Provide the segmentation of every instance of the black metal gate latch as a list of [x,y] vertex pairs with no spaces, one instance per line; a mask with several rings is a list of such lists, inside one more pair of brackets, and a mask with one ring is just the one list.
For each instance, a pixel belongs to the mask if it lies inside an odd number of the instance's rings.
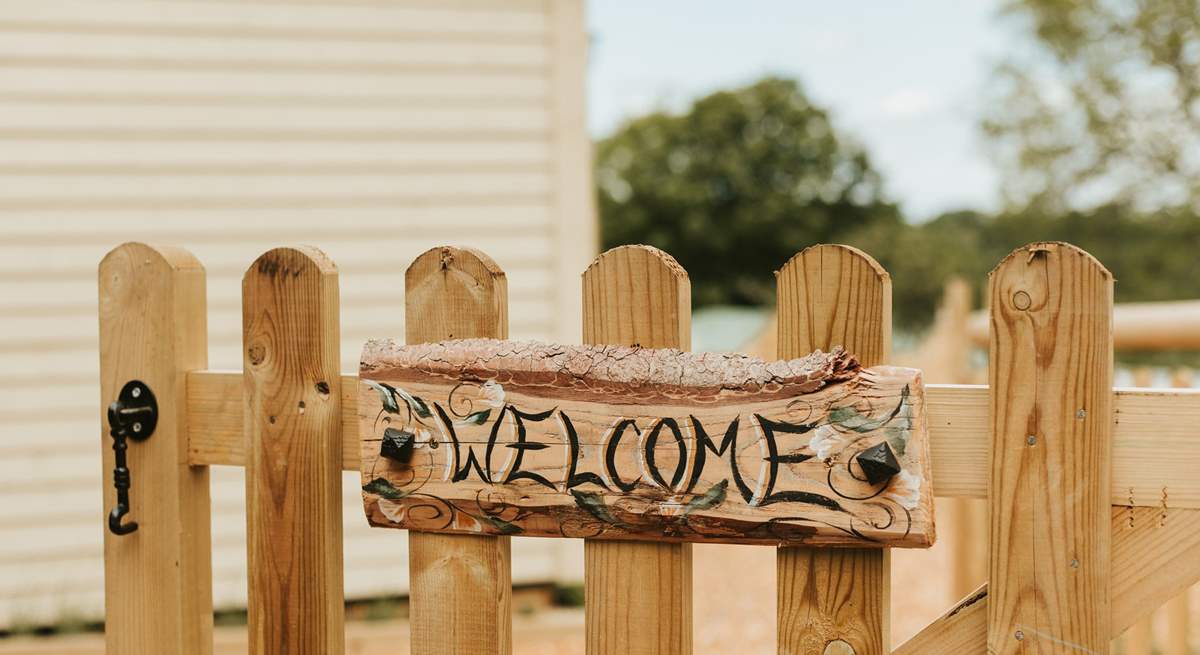
[[128,446],[127,437],[141,442],[152,434],[157,423],[158,409],[155,397],[148,386],[136,379],[126,383],[120,392],[117,400],[108,406],[108,419],[115,454],[114,483],[117,494],[117,506],[108,514],[108,527],[115,535],[128,535],[138,529],[138,524],[132,521],[123,525],[122,520],[130,511],[129,492],[131,481],[131,473],[127,465],[126,452]]

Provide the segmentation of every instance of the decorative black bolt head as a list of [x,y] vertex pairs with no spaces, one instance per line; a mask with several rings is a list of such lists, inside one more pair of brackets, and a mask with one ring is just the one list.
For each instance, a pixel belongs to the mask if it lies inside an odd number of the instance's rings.
[[408,430],[401,430],[386,427],[381,444],[380,455],[393,461],[406,464],[412,460],[414,446],[414,433]]
[[889,444],[885,441],[877,445],[861,452],[856,456],[856,460],[862,469],[869,483],[873,485],[879,484],[888,480],[899,472],[901,468]]

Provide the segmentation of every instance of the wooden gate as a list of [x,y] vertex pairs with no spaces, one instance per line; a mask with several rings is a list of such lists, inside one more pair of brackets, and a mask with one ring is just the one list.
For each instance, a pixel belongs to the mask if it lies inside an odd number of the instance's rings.
[[[982,587],[895,651],[888,644],[889,555],[886,549],[781,548],[778,553],[779,654],[1108,653],[1110,639],[1200,578],[1200,427],[1200,394],[1180,390],[1112,390],[1112,276],[1093,257],[1067,244],[1037,243],[1016,250],[990,274],[990,386],[927,385],[934,492],[943,497],[988,498],[991,508],[990,588]],[[323,253],[309,248],[271,250],[250,265],[243,282],[243,373],[207,370],[204,267],[185,250],[129,243],[109,252],[99,269],[102,405],[106,407],[134,379],[153,391],[159,412],[152,436],[139,442],[126,422],[129,502],[124,522],[137,521],[136,532],[105,535],[106,635],[109,653],[210,653],[213,646],[208,466],[244,466],[247,480],[250,652],[255,653],[343,653],[341,470],[359,470],[357,378],[338,371],[339,311],[337,269]],[[510,653],[511,647],[510,537],[414,533],[410,533],[412,652],[421,655]],[[586,541],[586,650],[592,654],[684,654],[692,652],[691,549],[687,543]],[[845,246],[815,246],[798,253],[778,271],[778,356],[791,357],[842,344],[866,366],[888,361],[891,345],[891,284],[888,275],[869,255]],[[605,252],[584,271],[583,342],[689,349],[690,289],[686,272],[665,253],[639,245]],[[406,337],[409,343],[471,337],[507,338],[506,276],[483,252],[442,246],[423,253],[405,272]],[[103,416],[104,508],[116,508],[114,439]]]

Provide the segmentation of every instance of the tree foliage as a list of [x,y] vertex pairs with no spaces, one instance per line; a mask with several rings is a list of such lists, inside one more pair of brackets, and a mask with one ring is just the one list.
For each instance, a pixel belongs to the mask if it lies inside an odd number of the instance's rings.
[[1190,0],[1009,0],[1005,13],[1031,37],[1028,46],[1000,63],[995,72],[983,125],[1004,175],[1004,194],[1013,207],[1031,205],[1054,213],[1121,202],[1142,210],[1185,205],[1200,208],[1200,3]]
[[750,86],[703,97],[681,114],[658,112],[631,121],[597,145],[596,177],[604,247],[630,243],[647,243],[671,252],[690,273],[696,304],[773,304],[775,270],[798,250],[811,244],[834,241],[856,229],[875,224],[900,225],[898,210],[883,199],[880,179],[861,148],[836,133],[825,111],[811,103],[795,81],[768,77]]
[[893,277],[895,322],[903,329],[919,329],[931,319],[946,279],[957,275],[971,284],[976,294],[976,306],[982,306],[989,271],[1011,250],[1033,241],[1067,241],[1088,251],[1109,269],[1116,279],[1115,299],[1118,303],[1200,298],[1200,259],[1195,254],[1195,244],[1200,243],[1200,216],[1184,209],[1140,214],[1120,205],[1108,205],[1091,210],[1051,214],[1032,209],[989,215],[969,211],[949,213],[922,224],[863,230],[846,240],[874,255]]

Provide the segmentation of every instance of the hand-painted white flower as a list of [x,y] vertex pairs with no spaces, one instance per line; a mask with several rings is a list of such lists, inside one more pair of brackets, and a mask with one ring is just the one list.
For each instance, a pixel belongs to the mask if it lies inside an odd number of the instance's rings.
[[399,503],[386,499],[380,498],[378,501],[378,506],[382,514],[389,520],[395,523],[400,523],[404,520],[406,512],[406,507]]
[[817,459],[826,460],[833,456],[833,454],[843,446],[845,442],[845,437],[829,425],[820,425],[815,431],[809,442],[809,448],[815,452]]
[[496,409],[500,409],[504,407],[505,401],[505,394],[503,386],[493,380],[489,380],[480,386],[480,399],[487,405]]
[[415,438],[413,439],[414,449],[420,449],[425,447],[434,439],[431,431],[423,427],[417,427],[415,430]]
[[920,501],[922,480],[919,476],[902,469],[892,480],[888,489],[884,496],[892,500],[906,509],[911,510],[916,509]]

